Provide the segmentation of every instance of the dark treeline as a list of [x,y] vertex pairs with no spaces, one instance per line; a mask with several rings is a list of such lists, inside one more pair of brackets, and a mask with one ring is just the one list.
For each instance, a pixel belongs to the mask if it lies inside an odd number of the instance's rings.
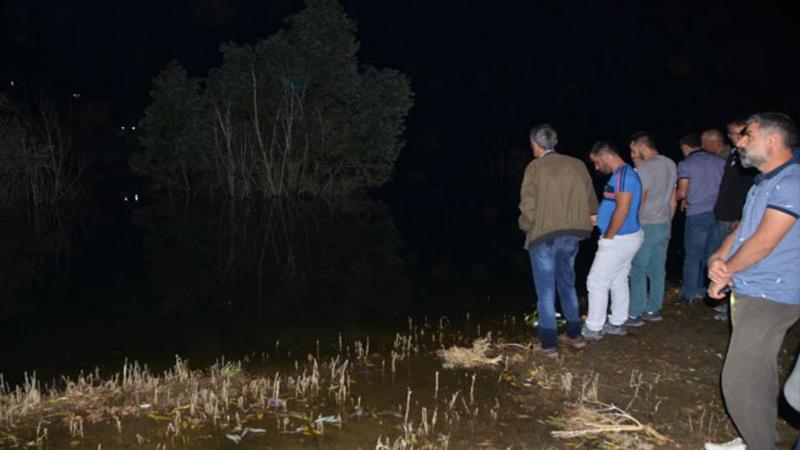
[[178,62],[170,63],[154,80],[150,103],[141,124],[144,130],[143,151],[132,158],[132,169],[137,173],[149,177],[155,190],[215,193],[237,198],[300,195],[327,196],[344,194],[379,185],[389,179],[401,148],[405,118],[413,102],[409,80],[399,72],[358,66],[355,26],[335,0],[309,0],[306,9],[287,19],[288,27],[253,45],[222,44],[222,65],[211,70],[205,78],[191,78]]

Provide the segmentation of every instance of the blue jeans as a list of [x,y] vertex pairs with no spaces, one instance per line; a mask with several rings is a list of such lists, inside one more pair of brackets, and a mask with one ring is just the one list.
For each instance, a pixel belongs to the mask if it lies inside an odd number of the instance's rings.
[[557,346],[557,330],[555,304],[556,290],[560,299],[562,312],[567,321],[567,336],[574,339],[581,335],[581,323],[578,308],[578,301],[575,285],[575,277],[574,264],[579,246],[579,239],[575,236],[561,236],[542,242],[528,248],[537,299],[537,308],[539,321],[538,332],[543,348],[552,348]]
[[[630,317],[639,317],[646,313],[651,313],[661,311],[665,287],[667,249],[670,237],[671,222],[661,224],[643,225],[644,239],[642,245],[634,257],[629,275],[631,293],[628,313]],[[648,294],[648,279],[650,289]]]
[[685,256],[683,268],[683,277],[682,296],[685,301],[691,301],[698,298],[704,298],[706,293],[706,271],[707,261],[710,256],[719,246],[719,233],[717,229],[717,221],[712,211],[686,217],[684,243]]

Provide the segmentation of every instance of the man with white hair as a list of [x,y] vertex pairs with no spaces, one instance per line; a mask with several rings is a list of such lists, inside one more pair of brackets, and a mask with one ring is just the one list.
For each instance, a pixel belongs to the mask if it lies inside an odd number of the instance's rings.
[[554,128],[546,123],[533,128],[529,134],[530,145],[535,159],[526,166],[520,194],[519,215],[519,228],[526,233],[524,247],[529,253],[537,301],[539,343],[534,344],[534,348],[543,350],[547,356],[554,357],[558,355],[557,339],[558,335],[555,306],[556,292],[560,298],[561,308],[567,322],[565,342],[576,349],[586,345],[581,335],[581,326],[575,282],[574,265],[579,246],[579,241],[588,237],[593,229],[591,218],[597,210],[597,199],[589,172],[583,162],[575,158],[558,153],[555,149],[559,139]]
[[767,112],[750,116],[740,142],[742,165],[756,168],[760,172],[748,194],[740,222],[709,260],[708,275],[711,281],[707,292],[710,297],[720,299],[727,288],[732,288],[731,309],[732,332],[722,373],[722,389],[728,412],[741,437],[725,444],[706,444],[705,449],[774,449],[777,441],[776,427],[779,386],[777,359],[786,332],[800,317],[800,182],[800,165],[793,160],[792,147],[797,141],[797,129],[789,117],[781,113]]

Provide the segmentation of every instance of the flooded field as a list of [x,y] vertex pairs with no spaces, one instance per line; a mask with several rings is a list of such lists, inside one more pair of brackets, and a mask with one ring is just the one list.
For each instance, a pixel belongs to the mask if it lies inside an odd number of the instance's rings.
[[[633,330],[625,337],[610,336],[579,351],[564,346],[555,361],[528,348],[533,332],[522,317],[533,305],[528,263],[511,220],[492,208],[447,218],[430,211],[392,209],[376,202],[342,204],[246,205],[163,204],[35,218],[17,215],[18,223],[7,223],[1,250],[17,256],[15,265],[2,268],[1,335],[0,448],[137,448],[282,448],[382,449],[700,448],[706,440],[723,441],[734,435],[719,396],[718,380],[728,336],[728,324],[712,320],[715,311],[702,305],[688,308],[667,300],[664,321]],[[789,333],[781,361],[784,373],[798,348],[800,330],[796,327]],[[789,448],[798,431],[781,421],[782,448]],[[578,264],[579,279],[584,278],[591,252],[588,241]]]

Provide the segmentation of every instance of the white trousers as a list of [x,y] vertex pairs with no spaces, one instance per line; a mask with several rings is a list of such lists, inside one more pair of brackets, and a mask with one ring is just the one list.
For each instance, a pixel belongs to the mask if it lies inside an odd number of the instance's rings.
[[635,233],[620,236],[616,236],[612,239],[599,238],[597,251],[587,279],[588,299],[588,314],[585,325],[590,331],[601,331],[606,321],[610,291],[611,297],[611,313],[608,319],[610,324],[617,326],[624,324],[628,317],[630,294],[628,277],[632,261],[643,241],[643,234],[641,230]]

